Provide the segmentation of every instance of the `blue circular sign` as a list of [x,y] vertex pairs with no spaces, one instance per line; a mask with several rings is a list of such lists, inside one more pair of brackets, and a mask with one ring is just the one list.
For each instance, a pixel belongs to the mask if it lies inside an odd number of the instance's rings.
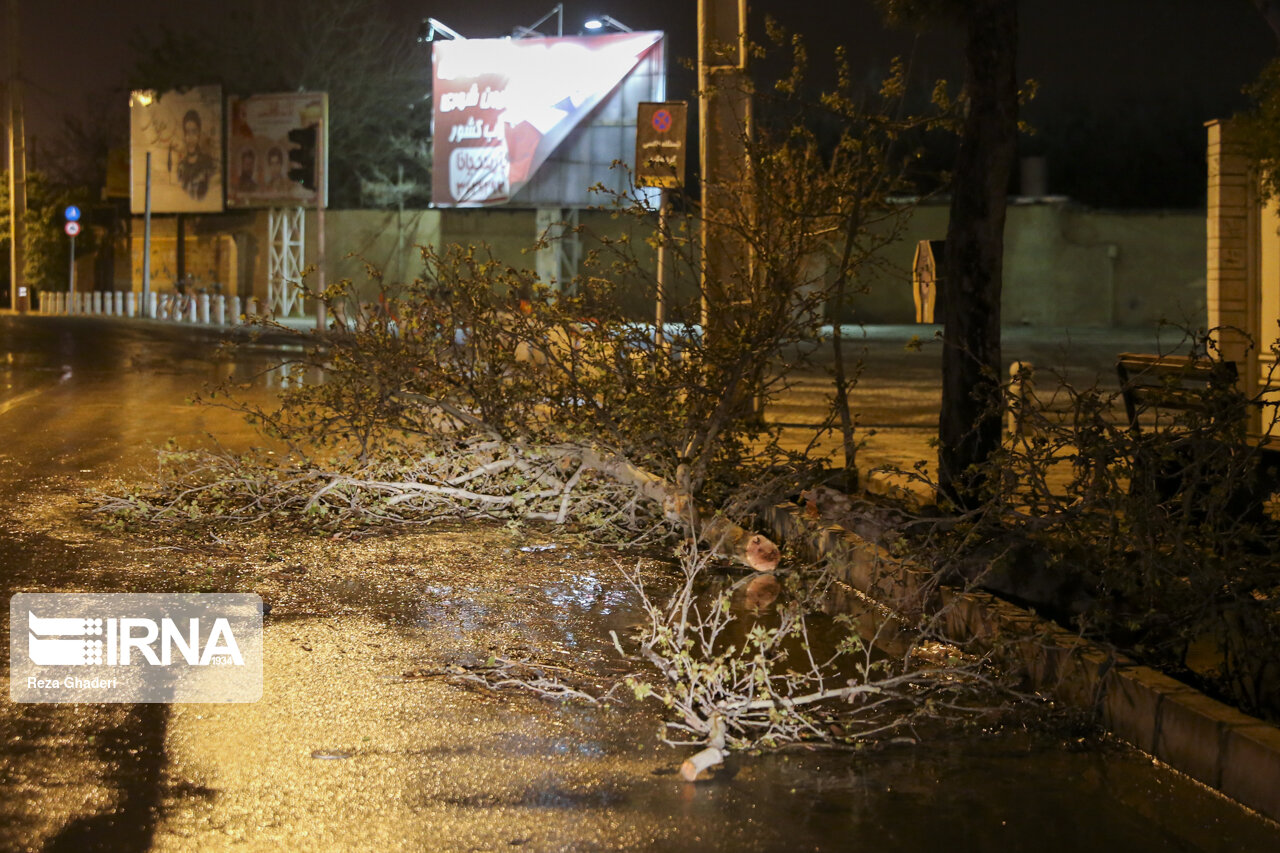
[[672,114],[666,109],[659,109],[653,115],[651,122],[654,129],[660,132],[666,132],[671,128],[673,121]]
[[74,222],[80,220],[81,216],[81,211],[79,207],[74,205],[68,205],[64,211],[64,216],[67,221]]

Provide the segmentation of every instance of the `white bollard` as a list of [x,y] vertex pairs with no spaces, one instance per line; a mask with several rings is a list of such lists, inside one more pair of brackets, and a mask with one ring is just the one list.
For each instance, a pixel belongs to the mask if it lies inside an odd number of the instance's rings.
[[119,291],[114,291],[113,295],[114,309],[115,316],[119,316],[123,315],[124,305],[123,292]]
[[214,297],[212,301],[212,312],[213,310],[212,322],[218,326],[222,326],[226,325],[226,300],[224,295],[219,294]]
[[103,314],[106,316],[114,316],[114,304],[112,292],[106,292],[102,294],[102,300]]
[[233,295],[231,299],[230,321],[233,325],[241,323],[242,309],[241,298],[237,295]]
[[194,294],[186,299],[185,306],[187,310],[188,318],[189,322],[194,323],[198,322],[199,317],[198,310],[198,301]]
[[159,301],[156,319],[165,320],[170,319],[172,307],[172,294],[159,294]]
[[127,317],[131,318],[136,317],[137,313],[136,309],[137,305],[136,293],[130,291],[124,294],[125,313]]
[[158,318],[158,294],[154,292],[150,292],[147,296],[145,311],[146,317],[153,319]]
[[258,314],[258,308],[257,299],[254,297],[250,297],[246,299],[245,308],[246,320]]
[[206,292],[198,295],[199,322],[206,325],[210,324],[210,296]]
[[102,298],[102,293],[99,291],[94,291],[91,298],[92,304],[92,313],[95,315],[99,315],[103,313]]

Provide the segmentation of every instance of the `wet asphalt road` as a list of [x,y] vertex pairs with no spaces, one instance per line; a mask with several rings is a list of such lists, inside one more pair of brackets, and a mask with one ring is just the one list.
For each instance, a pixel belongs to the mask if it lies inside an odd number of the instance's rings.
[[[87,517],[84,492],[140,475],[166,438],[203,443],[209,431],[234,448],[255,440],[234,414],[182,403],[202,383],[231,375],[269,385],[270,349],[255,348],[230,360],[214,358],[215,338],[194,331],[86,319],[0,317],[0,577],[7,596],[19,591],[256,591],[273,606],[265,627],[264,698],[249,705],[17,705],[5,699],[0,709],[0,848],[20,850],[451,850],[560,849],[980,851],[985,850],[1280,850],[1280,830],[1127,749],[1065,734],[957,732],[859,754],[800,751],[770,756],[740,756],[711,784],[687,785],[675,773],[684,754],[657,744],[658,715],[631,703],[604,709],[555,704],[520,695],[490,695],[414,674],[478,655],[529,652],[602,678],[626,669],[603,639],[638,616],[609,555],[545,532],[469,526],[349,540],[277,536],[269,529],[139,536],[104,532]],[[881,355],[892,364],[902,344],[894,341]],[[554,550],[520,551],[529,544],[556,544]]]

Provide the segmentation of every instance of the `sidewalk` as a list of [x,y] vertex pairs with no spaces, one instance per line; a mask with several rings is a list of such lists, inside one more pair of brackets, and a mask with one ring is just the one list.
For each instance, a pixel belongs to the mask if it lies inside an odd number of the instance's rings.
[[[941,399],[941,347],[939,326],[844,326],[845,372],[859,375],[850,395],[852,413],[857,421],[856,439],[862,444],[856,463],[861,482],[874,490],[889,488],[907,478],[887,476],[887,470],[913,471],[919,462],[931,474],[937,463],[936,437]],[[1002,329],[1003,363],[1007,366],[1016,360],[1033,364],[1039,390],[1046,393],[1059,385],[1059,377],[1080,389],[1096,383],[1102,388],[1119,391],[1115,365],[1120,352],[1169,352],[1188,349],[1182,335],[1174,330],[1107,328],[1075,329],[1019,326]],[[783,446],[798,451],[813,441],[816,452],[830,455],[833,468],[845,465],[838,430],[815,439],[815,430],[827,412],[834,390],[834,358],[829,340],[808,356],[811,364],[795,371],[791,388],[766,410],[766,421],[783,426]]]

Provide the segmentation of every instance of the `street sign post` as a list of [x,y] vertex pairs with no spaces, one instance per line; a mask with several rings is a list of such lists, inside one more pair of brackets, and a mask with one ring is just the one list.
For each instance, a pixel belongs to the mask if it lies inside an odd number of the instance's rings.
[[667,102],[643,102],[638,105],[637,118],[635,183],[637,187],[659,187],[659,209],[657,263],[657,294],[655,314],[655,346],[661,347],[664,339],[665,313],[665,293],[668,235],[667,190],[679,188],[683,185],[686,159],[687,103],[682,101]]
[[69,292],[74,299],[75,291],[75,239],[82,229],[79,221],[81,213],[79,208],[73,205],[67,207],[64,213],[67,221],[64,226],[65,233],[70,237],[70,255]]
[[682,101],[667,102],[647,102],[639,104],[637,118],[636,153],[636,185],[672,189],[683,186],[686,154],[687,120],[687,103]]

